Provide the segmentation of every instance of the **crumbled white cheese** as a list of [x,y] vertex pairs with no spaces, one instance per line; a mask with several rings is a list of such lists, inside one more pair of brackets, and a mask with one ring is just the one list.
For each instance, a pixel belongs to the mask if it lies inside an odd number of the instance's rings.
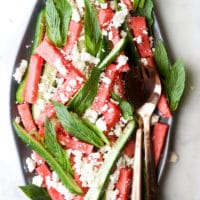
[[119,69],[127,63],[128,59],[128,57],[124,55],[119,55],[121,56],[118,56],[117,60],[118,64],[117,64],[116,68]]
[[[39,157],[37,157],[35,153],[31,153],[31,159],[35,161],[35,163],[42,164],[44,161]],[[40,158],[40,159],[39,160],[39,158]]]
[[142,42],[142,36],[140,35],[136,37],[132,40],[136,41],[137,44],[141,44]]
[[15,74],[14,72],[13,76],[18,83],[20,83],[25,72],[28,65],[28,64],[27,60],[23,60],[25,59],[21,60],[20,66],[17,68],[16,69]]
[[45,107],[45,103],[44,99],[38,98],[36,102],[36,104],[40,111],[43,111]]
[[44,180],[42,176],[40,175],[36,175],[38,176],[34,176],[32,179],[32,184],[37,185],[39,187],[41,187]]
[[96,57],[93,56],[87,52],[86,52],[84,48],[83,49],[81,53],[81,59],[82,61],[91,63],[96,65],[97,64],[100,62],[100,59]]
[[97,119],[96,124],[96,125],[100,130],[105,131],[107,130],[107,128],[105,120],[101,117],[102,118]]
[[84,16],[84,6],[85,8],[84,0],[76,0],[76,4],[80,14],[82,15],[80,16]]
[[21,122],[21,118],[18,116],[16,117],[15,118],[15,122],[19,124]]
[[113,33],[114,32],[110,31],[108,33],[108,38],[111,42],[113,38]]
[[148,62],[146,58],[141,58],[141,63],[145,66],[149,65],[148,64]]
[[104,29],[102,31],[102,35],[104,36],[108,36],[108,31]]
[[71,19],[76,22],[80,22],[81,18],[79,13],[76,7],[73,6],[72,12],[72,16]]
[[59,78],[54,79],[56,80],[56,82],[57,88],[61,88],[62,85],[63,87],[64,79],[65,78],[61,77]]
[[148,35],[148,31],[147,30],[143,30],[142,32],[143,34]]
[[98,152],[96,153],[92,153],[88,156],[90,157],[85,157],[80,151],[74,150],[73,149],[72,153],[74,156],[74,163],[75,163],[73,167],[76,172],[80,177],[81,182],[84,187],[92,187],[94,183],[94,178],[98,170],[98,167],[101,163],[102,162],[97,160],[100,158],[100,154]]
[[108,85],[111,83],[111,79],[105,76],[104,78],[103,76],[102,82]]
[[108,5],[108,3],[100,3],[100,7],[103,9],[107,9]]
[[124,3],[120,3],[118,4],[121,8],[119,11],[115,12],[115,13],[112,20],[112,25],[116,28],[118,28],[123,24],[128,13],[128,11],[127,7]]
[[63,75],[64,75],[64,76],[68,73],[66,68],[65,67],[62,63],[61,59],[56,59],[56,62],[55,60],[54,65],[59,72]]
[[84,114],[84,116],[82,116],[90,121],[90,122],[95,123],[97,119],[98,115],[98,114],[95,110],[88,108]]
[[68,102],[69,98],[66,94],[62,93],[58,94],[60,95],[60,99],[63,104],[66,104],[64,103]]
[[26,162],[27,167],[29,172],[33,172],[36,166],[36,162],[34,160],[29,157],[27,157],[25,162]]

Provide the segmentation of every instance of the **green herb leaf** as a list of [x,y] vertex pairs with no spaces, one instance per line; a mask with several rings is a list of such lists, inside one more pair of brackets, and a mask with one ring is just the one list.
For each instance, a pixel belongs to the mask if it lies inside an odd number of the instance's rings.
[[19,187],[26,195],[28,197],[32,200],[51,200],[51,199],[48,193],[44,188],[36,186],[37,185],[30,184],[32,185],[21,186]]
[[162,76],[162,77],[166,77],[166,73],[167,75],[170,69],[170,65],[168,57],[163,41],[158,41],[156,44],[154,55],[154,57],[156,64],[157,68]]
[[100,48],[98,53],[97,56],[100,60],[101,61],[110,53],[111,49],[109,45],[109,41],[107,37],[104,36],[101,42]]
[[96,200],[103,199],[101,198],[105,190],[104,188],[106,184],[110,174],[114,167],[118,159],[120,154],[124,147],[134,130],[136,126],[136,124],[134,120],[131,120],[126,126],[123,131],[123,132],[119,137],[112,147],[110,151],[108,153],[103,163],[99,169],[95,177],[94,183],[98,183],[99,184],[95,184],[91,187],[90,188],[87,193],[86,196],[87,200],[88,199]]
[[152,11],[153,13],[153,1],[151,0],[146,0],[143,8],[140,8],[138,7],[135,13],[134,14],[134,15],[143,16],[146,18],[150,33],[152,34],[152,30],[153,18]]
[[89,52],[91,55],[96,56],[100,48],[101,44],[102,37],[101,30],[99,25],[96,11],[92,8],[91,3],[90,1],[86,0],[84,0],[85,6],[85,16],[84,20],[85,38],[85,44],[87,52]]
[[168,99],[171,111],[175,111],[177,109],[185,87],[185,72],[184,65],[182,59],[179,59],[172,67],[170,64],[169,58],[168,58],[166,49],[165,48],[164,44],[162,41],[158,41],[157,45],[155,50],[154,57],[159,73],[162,75],[165,89]]
[[55,2],[54,0],[56,8],[59,14],[61,23],[60,26],[60,30],[62,38],[62,44],[63,46],[66,42],[66,38],[68,34],[68,29],[70,20],[72,13],[72,9],[70,3],[66,0],[56,0]]
[[102,131],[95,125],[88,120],[87,119],[83,119],[83,120],[87,127],[94,131],[102,140],[102,142],[103,140],[105,144],[110,145],[110,143],[108,139]]
[[94,100],[94,99],[97,94],[99,77],[100,77],[101,70],[100,70],[96,67],[95,66],[92,70],[90,77],[88,79],[84,85],[80,90],[69,103],[68,105],[68,109],[71,111],[75,112],[80,115],[81,114],[83,114],[87,108],[91,105]]
[[13,122],[13,126],[17,134],[22,141],[26,144],[33,150],[37,152],[47,163],[58,175],[58,176],[62,182],[72,193],[81,194],[82,194],[82,191],[77,184],[73,178],[70,174],[66,172],[54,157],[46,150],[44,146],[37,141],[30,135],[18,124],[14,121]]
[[53,124],[47,117],[46,119],[44,128],[45,136],[44,141],[46,146],[48,150],[55,158],[60,164],[63,168],[65,170],[72,175],[73,175],[73,173],[70,161],[66,152],[57,141],[55,129]]
[[167,95],[168,96],[171,110],[174,111],[176,110],[178,106],[184,90],[185,86],[185,73],[184,64],[182,60],[183,59],[179,59],[172,67],[169,73],[167,74],[165,84]]
[[65,129],[67,131],[75,137],[81,140],[91,144],[97,147],[99,147],[103,146],[103,143],[101,139],[98,135],[98,134],[88,127],[86,125],[82,119],[76,114],[67,110],[67,109],[63,104],[56,102],[52,102],[55,107],[57,116],[60,121],[62,125]]
[[129,120],[133,119],[133,109],[130,103],[124,99],[120,98],[118,95],[113,92],[112,91],[111,95],[114,100],[118,102],[119,102],[119,106],[122,112],[122,115],[124,119]]
[[55,2],[52,0],[47,0],[46,5],[46,17],[47,35],[48,37],[56,46],[61,47],[65,44],[68,31],[68,28],[70,19],[72,12],[71,6],[68,2],[67,0],[56,0]]
[[48,38],[57,46],[62,46],[62,34],[60,30],[61,24],[61,22],[60,17],[53,0],[47,0],[46,3],[46,29]]

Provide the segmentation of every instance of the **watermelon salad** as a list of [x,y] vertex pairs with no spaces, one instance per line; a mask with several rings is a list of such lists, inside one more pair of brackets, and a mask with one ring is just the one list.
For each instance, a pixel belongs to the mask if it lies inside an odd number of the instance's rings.
[[137,66],[145,66],[157,69],[163,84],[161,97],[158,103],[156,110],[151,119],[151,129],[153,153],[156,167],[158,167],[169,126],[163,119],[169,119],[177,108],[184,89],[185,73],[181,58],[174,65],[170,64],[165,47],[162,41],[154,41],[153,28],[153,2],[149,0],[116,0],[112,1],[106,0],[47,0],[44,7],[39,13],[36,21],[35,32],[29,59],[23,59],[17,68],[13,76],[19,84],[16,93],[16,98],[18,114],[12,122],[16,133],[19,137],[33,152],[26,159],[26,169],[32,176],[32,180],[28,185],[19,187],[31,199],[74,200],[126,200],[130,199],[132,182],[134,178],[133,163],[134,165],[135,133],[140,120],[133,108],[125,98],[124,77],[131,68]]

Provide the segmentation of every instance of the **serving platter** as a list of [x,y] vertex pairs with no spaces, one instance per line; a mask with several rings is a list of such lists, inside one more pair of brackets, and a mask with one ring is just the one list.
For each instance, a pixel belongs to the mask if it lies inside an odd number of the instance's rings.
[[[29,57],[31,52],[31,48],[26,48],[31,45],[34,35],[34,29],[37,16],[40,10],[44,7],[45,3],[45,1],[44,0],[40,0],[36,2],[36,3],[30,18],[30,20],[27,27],[22,40],[13,68],[13,74],[17,67],[23,58],[28,60]],[[157,179],[158,183],[160,183],[162,175],[164,174],[164,170],[166,166],[168,155],[168,154],[170,147],[170,142],[172,134],[173,124],[173,117],[166,119],[161,119],[160,121],[168,124],[169,126],[168,133],[167,135],[165,144],[159,164],[157,171]],[[14,136],[18,151],[22,170],[24,176],[25,182],[30,184],[33,176],[28,170],[25,163],[26,158],[30,155],[31,151],[24,143],[22,143],[15,133],[15,132],[12,126]],[[10,117],[11,123],[12,125],[12,121],[18,114],[15,94],[18,86],[17,82],[12,78],[11,77],[10,99]],[[163,37],[156,14],[154,12],[154,21],[153,28],[154,38],[154,42],[158,41],[159,40],[163,40]]]

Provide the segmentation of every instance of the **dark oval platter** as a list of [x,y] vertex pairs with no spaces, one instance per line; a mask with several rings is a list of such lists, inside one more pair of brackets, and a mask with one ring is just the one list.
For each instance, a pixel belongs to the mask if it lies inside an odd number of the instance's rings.
[[[36,3],[31,16],[20,46],[15,62],[13,69],[13,73],[18,65],[22,59],[28,59],[30,54],[31,50],[30,48],[26,48],[26,46],[31,44],[34,36],[34,29],[37,16],[38,12],[43,8],[45,4],[45,0],[40,0],[36,2]],[[21,141],[17,136],[12,126],[12,128],[19,155],[20,163],[21,163],[22,171],[24,176],[25,182],[30,184],[32,179],[33,174],[32,174],[27,170],[26,166],[25,161],[28,156],[30,156],[31,150],[23,143]],[[168,119],[161,119],[161,120],[169,125],[168,133],[166,139],[165,145],[162,154],[160,162],[157,171],[157,177],[158,185],[160,182],[167,162],[169,150],[170,148],[170,140],[172,136],[173,117],[172,117]],[[18,114],[16,103],[16,99],[15,95],[18,85],[16,81],[12,78],[11,80],[10,97],[10,115],[11,125],[12,121]],[[154,12],[154,22],[153,27],[154,37],[154,41],[163,40],[163,38],[158,21],[156,14]]]

